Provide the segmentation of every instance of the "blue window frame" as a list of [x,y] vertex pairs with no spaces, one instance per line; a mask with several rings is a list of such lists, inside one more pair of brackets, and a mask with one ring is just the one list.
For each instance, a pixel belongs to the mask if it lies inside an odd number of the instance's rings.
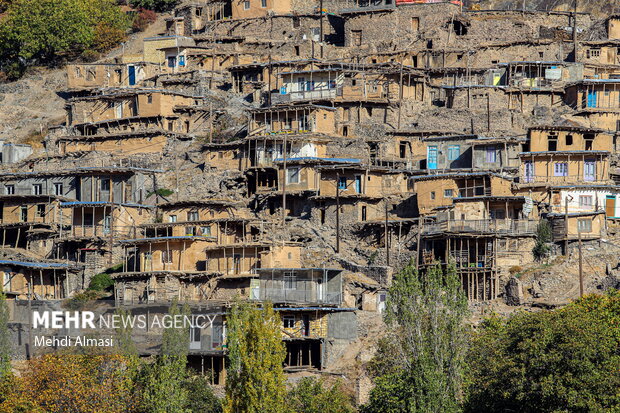
[[345,177],[339,177],[338,185],[338,189],[342,190],[346,190],[347,188],[347,178]]
[[448,148],[448,159],[449,161],[453,161],[459,158],[460,156],[460,145],[449,145]]

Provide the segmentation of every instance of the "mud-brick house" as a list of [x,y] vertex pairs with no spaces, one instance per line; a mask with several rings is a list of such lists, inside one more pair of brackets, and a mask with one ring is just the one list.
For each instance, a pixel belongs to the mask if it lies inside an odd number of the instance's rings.
[[532,253],[538,221],[534,216],[531,202],[524,197],[506,196],[455,198],[453,206],[438,212],[434,217],[425,219],[421,227],[421,254],[419,264],[424,270],[438,262],[445,265],[452,263],[460,277],[465,292],[470,300],[482,301],[496,299],[500,292],[500,275],[510,267],[533,261]]
[[1,259],[0,264],[0,271],[2,275],[2,290],[9,299],[26,300],[55,300],[67,298],[73,293],[83,287],[81,280],[82,276],[82,269],[77,266],[64,262],[46,260],[30,261],[15,259]]
[[601,209],[600,211],[582,212],[576,212],[567,214],[563,213],[551,213],[546,216],[550,222],[552,230],[552,237],[553,241],[558,243],[570,241],[575,241],[580,238],[583,240],[591,240],[603,238],[606,233],[605,211]]
[[[142,119],[155,118],[159,121],[154,125],[171,132],[182,133],[193,133],[210,125],[205,119],[204,110],[198,110],[202,108],[203,98],[164,90],[152,89],[117,89],[93,96],[79,97],[72,98],[69,102],[67,120],[67,125],[72,126],[77,130],[84,130],[84,135],[96,135],[97,126],[108,121],[114,121],[119,122],[125,119],[135,120]],[[187,111],[193,107],[195,111]]]
[[52,256],[54,239],[63,231],[67,231],[70,227],[70,215],[63,211],[60,205],[66,198],[53,195],[0,195],[0,228],[2,232],[2,247],[21,248],[33,251],[41,256]]
[[592,127],[614,132],[620,130],[620,79],[587,79],[568,85],[566,89],[565,103],[577,111],[575,115],[587,121]]
[[520,163],[519,153],[523,152],[523,148],[527,143],[526,138],[512,137],[479,137],[470,141],[472,152],[472,168],[475,170],[500,171],[514,171],[518,170]]
[[336,135],[336,117],[335,113],[336,109],[332,107],[309,104],[301,105],[286,105],[255,109],[250,111],[251,116],[249,128],[249,136],[279,134],[302,134],[315,133],[329,135]]
[[220,245],[232,244],[243,241],[253,239],[257,236],[256,229],[249,226],[251,221],[248,211],[242,207],[242,203],[231,200],[221,199],[208,199],[204,200],[197,200],[170,202],[158,205],[159,214],[155,222],[141,224],[141,229],[147,237],[174,236],[197,236],[214,237],[216,242]]
[[521,161],[519,181],[519,188],[532,187],[543,187],[586,183],[591,184],[611,184],[609,173],[609,157],[615,146],[613,138],[610,134],[602,130],[568,126],[543,126],[530,128],[529,133],[530,142],[528,151],[519,154]]
[[455,198],[466,197],[464,198],[498,196],[512,196],[512,179],[500,174],[492,172],[464,172],[462,173],[451,173],[416,176],[409,177],[409,190],[415,198],[420,215],[426,215],[440,208],[452,205]]
[[472,140],[478,137],[475,135],[452,135],[450,136],[443,136],[423,138],[422,140],[426,145],[426,168],[420,169],[437,170],[466,169],[472,169]]
[[68,65],[66,69],[67,77],[67,87],[69,92],[73,94],[83,94],[101,88],[136,87],[140,85],[144,80],[160,72],[159,66],[153,63],[145,62],[133,62],[129,63],[98,63],[76,64]]
[[392,215],[393,205],[398,203],[400,197],[407,189],[407,180],[405,175],[400,171],[379,167],[370,167],[359,164],[351,164],[347,165],[323,165],[319,168],[320,172],[319,190],[317,195],[312,197],[313,205],[311,218],[317,225],[323,225],[327,222],[333,223],[337,217],[341,225],[349,226],[357,223],[385,218],[386,210]]

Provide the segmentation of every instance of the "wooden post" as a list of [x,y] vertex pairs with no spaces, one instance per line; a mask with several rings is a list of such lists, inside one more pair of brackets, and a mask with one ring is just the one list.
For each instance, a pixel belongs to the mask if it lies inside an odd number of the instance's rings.
[[390,257],[389,238],[389,232],[388,211],[388,204],[387,199],[384,199],[385,207],[385,238],[386,260],[386,265],[390,267]]
[[336,252],[339,253],[340,247],[340,195],[339,182],[339,178],[340,176],[338,171],[336,174]]
[[487,131],[489,131],[490,133],[491,127],[490,108],[490,94],[491,93],[487,92]]
[[584,290],[582,264],[582,248],[581,231],[578,226],[578,241],[579,263],[579,284],[580,298],[582,298],[584,294]]
[[283,144],[283,168],[282,191],[282,225],[285,226],[286,222],[286,189],[287,167],[287,136],[285,133]]
[[565,248],[564,252],[567,257],[568,255],[568,229],[569,225],[568,218],[568,205],[569,201],[568,198],[568,194],[565,200]]

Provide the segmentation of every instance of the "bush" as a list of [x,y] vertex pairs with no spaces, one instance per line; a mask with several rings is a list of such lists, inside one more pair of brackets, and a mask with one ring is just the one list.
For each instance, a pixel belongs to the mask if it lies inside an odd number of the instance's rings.
[[188,391],[188,398],[186,406],[185,406],[188,411],[198,413],[222,413],[222,407],[221,400],[217,398],[208,382],[206,377],[202,376],[193,376],[187,378],[183,385]]
[[66,299],[63,305],[66,309],[76,311],[81,310],[89,302],[101,298],[100,292],[92,290],[87,290],[76,294],[72,298]]
[[288,399],[289,406],[292,412],[299,413],[354,413],[355,410],[351,402],[351,397],[343,391],[341,382],[337,382],[331,386],[326,386],[324,381],[306,377],[301,379],[293,389],[289,392]]
[[140,8],[133,21],[132,28],[134,32],[140,32],[145,30],[150,24],[154,23],[157,19],[157,15],[154,11],[142,8]]
[[514,276],[514,275],[519,273],[523,271],[523,269],[521,266],[517,265],[509,268],[509,273]]
[[143,8],[160,12],[168,11],[178,4],[179,0],[132,0],[131,5],[136,8]]
[[109,291],[114,284],[114,282],[110,276],[106,273],[99,273],[92,277],[89,285],[88,290],[95,291]]

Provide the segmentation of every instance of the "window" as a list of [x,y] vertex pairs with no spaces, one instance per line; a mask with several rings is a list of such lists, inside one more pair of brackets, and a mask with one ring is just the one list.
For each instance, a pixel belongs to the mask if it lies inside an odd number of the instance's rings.
[[250,1],[245,1],[244,0],[243,5],[244,10],[249,10],[250,8]]
[[283,322],[283,327],[286,328],[294,328],[295,326],[295,316],[285,316],[282,318]]
[[588,49],[586,53],[588,58],[600,57],[600,49]]
[[562,163],[555,163],[554,166],[554,176],[558,177],[562,176],[563,177],[568,176],[568,164],[564,162]]
[[196,227],[192,226],[188,226],[190,227],[186,227],[185,231],[185,235],[188,236],[196,236]]
[[42,184],[33,184],[32,187],[32,194],[35,195],[41,195],[42,193]]
[[363,37],[362,32],[361,30],[354,30],[350,33],[352,33],[352,46],[361,46],[362,44]]
[[2,289],[4,292],[11,291],[11,276],[10,272],[5,272],[7,271],[4,272]]
[[486,162],[489,163],[496,163],[496,150],[495,146],[487,146],[486,149]]
[[110,189],[110,179],[103,179],[99,182],[101,182],[101,190],[104,191],[109,191]]
[[580,195],[579,198],[579,206],[582,207],[591,207],[593,204],[593,197],[590,195]]
[[449,145],[448,148],[448,159],[449,161],[453,161],[458,159],[460,155],[460,146],[458,145]]
[[589,219],[578,219],[578,232],[583,232],[588,233],[592,232],[592,221]]
[[433,200],[435,199],[435,193],[436,192],[432,191],[430,193],[430,199]]
[[284,289],[291,290],[297,289],[296,288],[296,275],[292,272],[285,272],[283,276],[284,282]]
[[292,184],[298,184],[299,182],[300,168],[287,168],[286,181],[287,183]]
[[162,263],[164,264],[168,263],[172,263],[172,252],[168,250],[163,250],[162,253]]
[[36,215],[38,218],[42,218],[45,217],[46,207],[46,205],[44,204],[39,204],[38,206],[37,204]]
[[299,28],[300,26],[300,18],[296,16],[293,18],[292,25],[293,23],[293,28]]
[[445,189],[444,192],[444,198],[452,198],[453,196],[453,190],[451,189]]
[[15,189],[14,185],[5,185],[5,194],[7,195],[11,195],[15,194]]
[[199,219],[199,215],[198,211],[189,211],[187,220],[190,221],[198,221]]
[[177,221],[177,215],[169,215],[168,220],[169,223],[176,223]]
[[200,8],[196,8],[195,11],[195,15],[199,17],[202,15],[202,9]]
[[412,17],[411,22],[411,30],[414,32],[418,32],[419,28],[419,18],[417,17]]
[[153,96],[152,94],[148,94],[147,97],[147,102],[148,104],[152,104],[153,102]]
[[261,6],[262,8],[266,8],[267,6],[267,0],[261,0]]
[[211,227],[209,226],[204,226],[202,227],[201,228],[201,235],[207,237],[211,236]]
[[26,206],[21,206],[20,211],[20,218],[22,222],[27,222],[28,220],[28,207]]
[[347,178],[345,177],[339,177],[338,184],[338,189],[342,190],[346,190],[347,188]]
[[53,184],[54,188],[54,195],[61,196],[63,195],[63,184],[61,183],[55,183]]
[[568,147],[569,146],[573,144],[573,135],[569,134],[567,134],[565,138],[565,143]]
[[177,67],[176,66],[176,56],[171,56],[169,57],[168,58],[168,67],[173,68]]

